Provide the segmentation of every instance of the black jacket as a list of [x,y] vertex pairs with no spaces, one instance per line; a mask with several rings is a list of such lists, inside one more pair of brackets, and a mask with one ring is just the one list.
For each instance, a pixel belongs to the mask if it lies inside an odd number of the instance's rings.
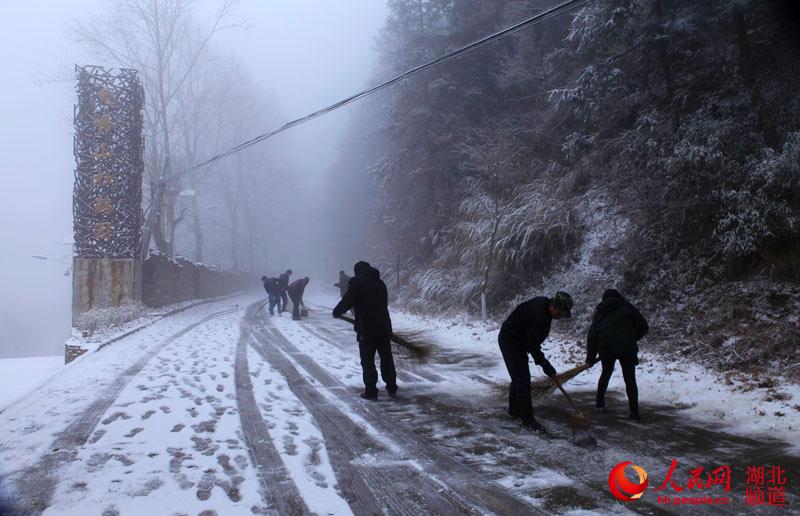
[[592,322],[587,335],[587,362],[593,362],[599,353],[600,359],[614,357],[635,355],[638,351],[637,341],[646,335],[649,329],[648,324],[640,312],[630,303],[621,297],[612,297],[598,304],[593,315]]
[[283,273],[279,275],[278,279],[278,283],[280,290],[280,292],[284,292],[288,288],[289,282],[289,276],[287,273]]
[[268,295],[278,295],[279,291],[278,280],[275,278],[268,278],[263,281],[264,288]]
[[548,336],[551,328],[552,317],[549,312],[550,299],[546,297],[535,297],[517,306],[502,324],[498,339],[502,343],[524,347],[531,355],[537,365],[542,365],[548,362],[541,350],[541,345]]
[[354,327],[359,341],[387,336],[393,332],[388,307],[388,294],[384,282],[380,279],[378,270],[366,264],[354,270],[355,276],[349,280],[347,291],[333,310],[333,316],[338,317],[348,310],[353,309],[355,316],[355,323]]

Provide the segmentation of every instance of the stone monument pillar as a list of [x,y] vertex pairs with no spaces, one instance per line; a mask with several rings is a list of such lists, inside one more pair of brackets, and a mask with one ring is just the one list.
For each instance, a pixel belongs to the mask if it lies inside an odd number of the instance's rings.
[[74,151],[76,162],[73,204],[74,225],[73,290],[72,312],[74,325],[81,314],[93,309],[116,307],[141,301],[141,268],[143,145],[143,112],[144,92],[135,70],[125,69],[114,71],[95,66],[76,67],[78,99],[74,116],[75,130]]

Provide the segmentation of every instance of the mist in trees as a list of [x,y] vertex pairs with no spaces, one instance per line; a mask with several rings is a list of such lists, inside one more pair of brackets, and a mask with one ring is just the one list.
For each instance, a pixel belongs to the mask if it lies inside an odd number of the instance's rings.
[[222,2],[208,24],[199,22],[189,1],[152,2],[145,0],[114,0],[106,13],[76,25],[71,33],[104,63],[138,70],[145,88],[145,164],[146,211],[142,245],[171,257],[180,256],[198,262],[256,273],[267,263],[272,242],[267,228],[279,228],[287,221],[282,215],[291,195],[284,187],[288,183],[275,181],[277,174],[287,175],[288,168],[278,147],[265,145],[202,168],[193,168],[201,160],[233,147],[265,128],[277,125],[282,117],[273,99],[253,82],[246,67],[235,56],[214,49],[214,37],[221,31],[241,30],[243,23],[236,20],[234,2]]
[[[661,319],[655,329],[689,354],[702,345],[730,366],[767,361],[774,347],[751,345],[765,333],[798,342],[785,318],[800,271],[800,170],[797,159],[800,117],[796,86],[800,73],[800,17],[790,1],[601,0],[424,73],[360,109],[380,123],[354,126],[350,142],[333,174],[344,182],[368,182],[373,229],[361,243],[379,256],[382,270],[397,281],[396,299],[409,307],[429,311],[453,309],[480,313],[483,295],[490,316],[501,317],[514,302],[531,295],[569,289],[577,300],[576,321],[565,324],[578,334],[604,288],[617,286]],[[534,0],[520,2],[425,0],[391,0],[389,17],[378,40],[383,76],[398,73],[548,8],[554,3]],[[719,346],[739,326],[741,301],[765,307],[765,322],[748,328],[733,353]],[[356,225],[364,215],[341,206],[339,218]],[[775,353],[787,359],[794,352],[791,346]]]

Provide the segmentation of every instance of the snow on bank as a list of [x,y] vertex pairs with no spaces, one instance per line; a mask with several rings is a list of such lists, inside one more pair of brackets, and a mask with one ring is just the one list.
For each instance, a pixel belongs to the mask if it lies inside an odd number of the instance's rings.
[[64,367],[64,360],[62,355],[48,356],[4,359],[0,359],[0,376],[3,380],[3,387],[0,391],[0,413],[4,410],[29,393],[35,390]]
[[[157,308],[152,308],[141,305],[92,311],[84,314],[83,318],[92,322],[84,323],[89,329],[84,331],[72,327],[72,335],[65,341],[65,346],[77,346],[89,352],[94,352],[108,344],[129,336],[147,327],[161,319],[195,307],[230,299],[246,294],[241,292],[216,298],[202,299],[193,299]],[[255,291],[248,291],[251,295]]]
[[[636,370],[643,415],[647,417],[648,406],[667,406],[692,419],[735,435],[758,436],[781,439],[791,445],[793,454],[800,454],[800,385],[791,383],[783,378],[773,378],[773,383],[763,383],[760,388],[752,378],[727,375],[711,371],[696,363],[648,352],[646,338],[641,342],[640,365]],[[505,385],[509,380],[497,344],[498,323],[491,321],[481,321],[467,316],[447,317],[429,317],[412,314],[391,308],[392,320],[396,330],[424,330],[431,340],[450,351],[486,356],[489,360],[480,384],[475,378],[447,378],[458,383],[449,385],[447,389],[464,393],[474,389],[485,389],[487,384]],[[570,368],[585,361],[585,344],[559,335],[559,321],[554,321],[550,338],[544,343],[543,350],[558,371]],[[570,381],[570,387],[577,392],[594,391],[600,370],[598,365]],[[620,393],[624,399],[624,383],[618,366],[609,386],[609,391]],[[327,307],[333,306],[337,299],[332,295],[315,297],[315,301]],[[534,379],[543,377],[542,371],[531,362],[531,369]]]

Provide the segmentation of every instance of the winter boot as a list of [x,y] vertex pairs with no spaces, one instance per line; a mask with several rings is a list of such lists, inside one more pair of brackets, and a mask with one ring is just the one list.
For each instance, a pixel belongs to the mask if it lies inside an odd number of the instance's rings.
[[377,400],[378,396],[377,392],[373,393],[365,392],[360,393],[360,397],[366,400],[375,401]]
[[636,422],[640,422],[643,420],[642,419],[639,412],[637,411],[630,413],[630,420]]
[[534,431],[541,433],[546,433],[546,429],[533,417],[522,420],[522,426],[526,429]]

